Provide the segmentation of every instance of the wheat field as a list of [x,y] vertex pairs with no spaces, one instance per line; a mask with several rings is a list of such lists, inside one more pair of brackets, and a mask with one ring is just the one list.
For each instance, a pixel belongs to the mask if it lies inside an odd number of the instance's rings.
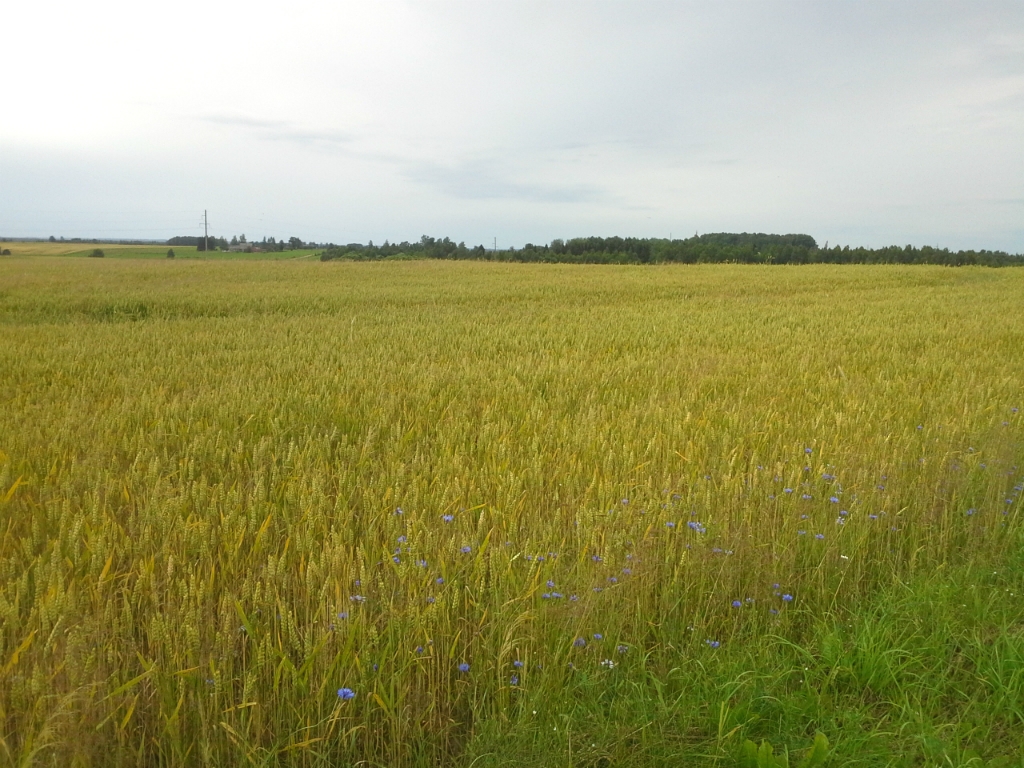
[[800,752],[819,731],[831,741],[832,765],[1017,765],[1024,747],[1024,579],[1020,497],[1024,470],[1024,270],[924,267],[583,266],[432,262],[366,263],[168,261],[41,258],[0,259],[0,760],[10,765],[731,765],[743,739],[766,739]]
[[[122,257],[137,258],[147,257],[154,258],[166,257],[168,245],[141,245],[114,243],[94,243],[90,241],[62,241],[5,241],[0,244],[0,248],[10,250],[13,257],[40,256],[73,256],[77,257],[88,256],[96,248],[102,249],[107,257],[122,258]],[[178,247],[174,251],[196,254],[196,247]]]

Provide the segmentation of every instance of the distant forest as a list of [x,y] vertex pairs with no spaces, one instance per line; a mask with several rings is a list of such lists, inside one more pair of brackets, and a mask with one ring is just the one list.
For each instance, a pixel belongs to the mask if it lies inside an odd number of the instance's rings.
[[789,264],[829,263],[840,264],[917,264],[1007,266],[1024,266],[1024,255],[1013,255],[1002,251],[976,250],[953,251],[933,247],[891,246],[876,249],[844,246],[820,247],[811,235],[797,234],[777,235],[757,233],[711,233],[683,239],[592,237],[553,240],[549,245],[526,244],[522,249],[489,250],[482,245],[467,247],[464,243],[424,236],[417,242],[369,244],[328,245],[320,256],[321,260],[370,260],[415,258],[460,259],[525,262],[617,264],[642,263],[722,263]]
[[324,247],[336,247],[312,242],[305,242],[296,237],[291,237],[286,241],[271,237],[258,241],[249,242],[244,234],[237,236],[233,236],[230,241],[226,238],[211,236],[174,236],[165,242],[170,246],[195,246],[200,251],[204,251],[208,245],[211,251],[222,250],[239,250],[249,252],[282,252],[288,250],[313,249]]

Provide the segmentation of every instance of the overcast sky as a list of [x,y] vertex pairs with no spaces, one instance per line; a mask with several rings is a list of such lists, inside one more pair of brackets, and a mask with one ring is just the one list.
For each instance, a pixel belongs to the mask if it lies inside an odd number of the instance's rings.
[[202,210],[208,208],[212,234],[349,242],[416,239],[423,233],[500,247],[590,234],[665,237],[717,231],[802,232],[832,243],[876,246],[895,243],[1024,250],[1024,2],[590,2],[216,2],[132,3],[4,2],[0,26],[0,235],[158,238],[201,232]]

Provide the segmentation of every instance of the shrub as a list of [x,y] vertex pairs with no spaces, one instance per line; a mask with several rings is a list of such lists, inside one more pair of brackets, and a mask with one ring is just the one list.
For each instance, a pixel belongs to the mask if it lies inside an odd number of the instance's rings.
[[171,259],[175,258],[175,254],[173,249],[169,249],[167,253],[167,258]]
[[91,257],[101,258],[105,256],[105,254],[103,250],[99,248],[95,248],[89,255]]
[[0,255],[4,256],[8,256],[12,254],[10,249],[2,249],[4,250],[0,251]]

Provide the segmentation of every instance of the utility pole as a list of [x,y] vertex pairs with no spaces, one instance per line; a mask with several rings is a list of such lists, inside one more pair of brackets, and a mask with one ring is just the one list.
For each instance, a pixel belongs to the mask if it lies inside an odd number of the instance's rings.
[[204,252],[208,252],[208,224],[207,213],[206,209],[204,209]]
[[494,244],[492,252],[496,254],[496,237],[494,237]]

